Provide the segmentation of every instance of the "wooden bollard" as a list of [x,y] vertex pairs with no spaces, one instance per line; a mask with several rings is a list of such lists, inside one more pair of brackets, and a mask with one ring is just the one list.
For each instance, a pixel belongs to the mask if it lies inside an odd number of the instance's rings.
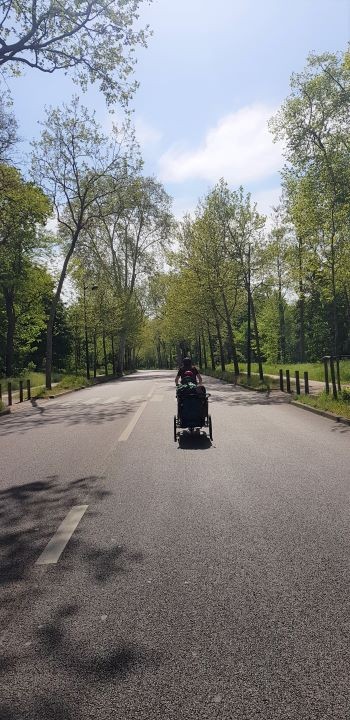
[[300,395],[300,379],[299,372],[297,369],[295,372],[296,390],[297,395]]
[[288,368],[286,371],[286,380],[287,392],[290,393],[291,393],[290,375],[290,372]]
[[308,371],[305,371],[304,374],[304,390],[305,394],[309,394],[309,384]]
[[323,360],[324,364],[324,368],[325,384],[325,389],[327,394],[329,394],[329,383],[328,364],[328,359],[326,356]]
[[334,364],[334,360],[331,356],[330,359],[330,368],[332,385],[333,395],[333,399],[337,399],[338,396],[336,383],[335,372]]
[[28,379],[27,382],[27,399],[30,400],[31,398],[31,386],[30,379]]
[[23,380],[20,380],[19,383],[19,389],[20,399],[20,403],[24,402],[23,401]]
[[284,389],[283,373],[283,369],[280,369],[279,371],[280,389],[283,393]]
[[12,386],[11,382],[8,382],[8,406],[12,406]]

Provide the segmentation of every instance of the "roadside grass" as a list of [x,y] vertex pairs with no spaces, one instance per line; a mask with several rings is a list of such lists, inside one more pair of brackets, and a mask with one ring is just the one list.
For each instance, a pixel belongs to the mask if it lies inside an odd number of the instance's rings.
[[66,375],[50,390],[46,390],[45,386],[43,386],[33,393],[33,398],[46,398],[52,396],[60,395],[63,391],[73,389],[78,389],[83,387],[87,387],[93,384],[93,380],[88,380],[85,376],[81,375],[76,376],[74,375]]
[[336,415],[350,419],[350,389],[345,389],[337,400],[333,399],[332,395],[325,392],[323,392],[317,395],[299,395],[294,397],[294,399],[301,403],[321,410],[328,411]]
[[[301,380],[305,371],[309,372],[309,380],[324,382],[324,368],[323,363],[319,362],[320,363],[294,363],[278,364],[264,363],[263,366],[264,375],[279,375],[279,370],[283,369],[284,375],[286,369],[290,369],[291,376],[295,374],[295,370],[299,370]],[[340,361],[340,368],[341,382],[346,383],[350,382],[350,360]],[[258,364],[252,363],[251,371],[258,374]],[[232,363],[226,366],[229,371],[233,371],[233,365]],[[244,367],[246,364],[240,364]]]
[[221,371],[223,370],[213,370],[207,367],[203,372],[203,374],[223,380],[226,382],[234,384],[261,392],[266,392],[272,389],[279,387],[279,381],[269,377],[268,381],[261,382],[259,376],[253,374],[249,379],[245,373],[241,373],[238,377],[234,375],[233,370],[229,371],[230,370]]
[[[3,388],[7,389],[7,383],[11,381],[12,388],[12,392],[16,392],[19,388],[19,381],[23,379],[24,383],[29,379],[31,384],[31,388],[37,388],[42,387],[45,383],[45,373],[39,372],[29,371],[27,372],[23,372],[20,376],[7,378],[3,377],[0,378],[0,383],[2,384]],[[52,376],[53,382],[59,382],[62,377],[62,373],[56,373],[54,372]]]
[[3,402],[2,401],[1,399],[0,401],[0,412],[4,410],[5,410],[5,406]]

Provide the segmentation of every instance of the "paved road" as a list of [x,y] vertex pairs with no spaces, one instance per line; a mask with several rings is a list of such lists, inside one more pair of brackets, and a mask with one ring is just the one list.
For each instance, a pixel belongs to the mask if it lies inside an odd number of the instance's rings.
[[[172,374],[164,372],[141,372],[128,378],[37,404],[0,420],[1,603],[0,720],[179,720],[276,720],[348,720],[350,713],[349,659],[350,517],[350,428],[265,397],[210,380],[214,437],[213,445],[205,437],[173,443],[174,388]],[[57,562],[37,564],[58,555],[79,516],[80,520]]]

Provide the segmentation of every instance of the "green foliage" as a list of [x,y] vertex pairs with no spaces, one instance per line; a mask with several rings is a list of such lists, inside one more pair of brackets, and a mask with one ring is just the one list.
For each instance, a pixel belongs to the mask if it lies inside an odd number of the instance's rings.
[[8,1],[1,4],[0,19],[2,34],[2,41],[0,49],[0,67],[13,75],[19,75],[25,67],[35,68],[43,72],[52,73],[57,70],[72,71],[74,80],[85,90],[88,82],[98,83],[109,105],[118,100],[125,104],[136,85],[130,83],[129,79],[136,61],[134,53],[135,45],[145,46],[149,30],[133,29],[138,17],[137,11],[141,0],[117,0],[112,3],[107,0],[96,2],[67,0],[63,3],[55,3],[45,0],[39,4],[33,0],[22,0],[15,3]]

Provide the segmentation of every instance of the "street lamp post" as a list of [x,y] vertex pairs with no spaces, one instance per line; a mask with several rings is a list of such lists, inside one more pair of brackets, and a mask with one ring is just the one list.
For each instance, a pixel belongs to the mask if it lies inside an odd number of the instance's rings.
[[[87,322],[86,299],[86,291],[88,288],[84,281],[83,286],[83,295],[84,317],[85,343],[86,363],[86,375],[87,379],[90,379],[90,369],[89,354],[88,335]],[[89,288],[93,291],[97,289],[98,285],[94,285]]]

